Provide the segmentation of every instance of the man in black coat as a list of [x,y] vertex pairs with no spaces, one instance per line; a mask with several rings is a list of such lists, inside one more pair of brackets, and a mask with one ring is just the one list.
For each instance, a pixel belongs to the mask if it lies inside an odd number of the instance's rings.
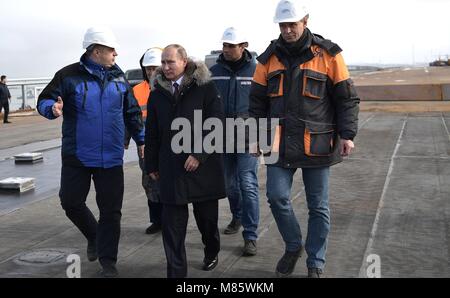
[[[160,179],[160,193],[163,206],[162,217],[162,228],[163,240],[167,261],[167,278],[182,278],[187,276],[187,264],[185,246],[185,239],[188,220],[188,204],[193,203],[194,216],[202,236],[205,256],[203,262],[203,270],[209,271],[215,268],[218,262],[218,253],[220,249],[220,241],[218,227],[218,200],[225,197],[222,155],[217,152],[211,152],[202,146],[206,135],[202,128],[207,119],[213,119],[223,124],[223,109],[219,93],[210,78],[210,74],[205,64],[188,59],[185,49],[179,45],[169,45],[163,50],[161,65],[152,81],[152,91],[149,99],[146,129],[145,156],[147,172],[153,180]],[[185,131],[185,138],[180,140],[183,151],[176,147],[181,144],[174,139]],[[176,123],[184,123],[190,127],[178,130]],[[201,121],[198,126],[198,117],[201,113]]]
[[3,121],[6,125],[6,123],[10,123],[12,122],[8,121],[9,107],[9,102],[11,98],[11,96],[8,88],[6,84],[6,76],[2,74],[0,81],[0,113],[3,108],[4,110],[4,114]]

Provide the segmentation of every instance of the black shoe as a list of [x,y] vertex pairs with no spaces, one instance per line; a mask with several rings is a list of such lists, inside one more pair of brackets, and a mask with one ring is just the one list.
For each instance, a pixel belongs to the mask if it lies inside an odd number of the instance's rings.
[[232,220],[228,225],[224,231],[224,234],[233,234],[237,233],[242,225],[241,226],[241,221],[236,219],[232,219]]
[[2,122],[6,124],[12,123],[13,122],[7,121]]
[[294,271],[298,258],[300,258],[302,254],[303,250],[303,246],[302,246],[296,251],[285,251],[284,255],[282,257],[279,261],[276,268],[276,273],[277,277],[286,277],[290,275]]
[[98,257],[97,252],[97,250],[96,241],[88,241],[87,252],[87,257],[90,262],[96,261]]
[[320,276],[323,272],[322,269],[318,268],[308,268],[308,278],[320,278]]
[[256,240],[250,240],[244,239],[245,245],[244,243],[243,256],[253,256],[257,254]]
[[145,231],[146,234],[153,234],[157,233],[161,231],[161,226],[160,224],[156,224],[154,223],[148,227]]
[[206,271],[210,271],[214,269],[217,266],[218,262],[218,256],[216,256],[213,260],[209,260],[205,258],[203,261],[203,265],[202,270]]
[[114,278],[118,276],[118,271],[115,265],[116,264],[111,264],[107,263],[109,264],[102,264],[102,270],[99,272],[100,276],[104,277],[105,278]]

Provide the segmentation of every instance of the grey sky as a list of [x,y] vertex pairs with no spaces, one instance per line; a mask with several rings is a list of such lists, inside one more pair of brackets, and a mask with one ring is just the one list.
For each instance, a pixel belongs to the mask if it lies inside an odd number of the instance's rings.
[[[112,1],[98,0],[59,1],[55,0],[15,0],[2,2],[0,12],[1,27],[0,40],[0,73],[6,74],[11,78],[36,77],[48,77],[64,66],[77,61],[83,52],[81,47],[83,35],[87,28],[96,25],[108,25],[114,31],[121,46],[118,50],[119,56],[117,61],[123,70],[138,67],[139,58],[146,49],[153,46],[164,46],[170,43],[179,43],[186,47],[189,55],[202,59],[212,50],[221,48],[220,38],[225,27],[234,26],[246,32],[250,42],[250,49],[262,53],[270,40],[278,37],[278,26],[271,21],[278,0],[167,0],[163,1],[145,0]],[[450,0],[386,0],[368,1],[346,0],[324,0],[320,1],[305,1],[310,13],[309,29],[335,42],[343,48],[343,54],[347,64],[371,63],[404,64],[427,62],[450,53],[450,19],[448,15],[450,8]]]

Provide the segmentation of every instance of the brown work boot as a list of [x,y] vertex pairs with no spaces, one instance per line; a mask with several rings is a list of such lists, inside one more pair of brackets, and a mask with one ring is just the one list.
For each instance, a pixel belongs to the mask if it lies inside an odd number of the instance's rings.
[[302,246],[296,251],[285,251],[284,255],[282,257],[279,261],[276,268],[276,273],[277,277],[286,277],[290,275],[291,275],[295,268],[296,264],[298,260],[301,256],[303,251],[303,246]]
[[245,241],[243,252],[243,256],[253,256],[257,254],[257,251],[256,240],[249,240],[245,239],[244,241]]
[[231,222],[228,225],[224,231],[224,234],[236,234],[239,230],[242,225],[240,220],[236,219],[233,218]]
[[323,272],[322,269],[318,268],[308,268],[308,278],[320,278],[320,276]]

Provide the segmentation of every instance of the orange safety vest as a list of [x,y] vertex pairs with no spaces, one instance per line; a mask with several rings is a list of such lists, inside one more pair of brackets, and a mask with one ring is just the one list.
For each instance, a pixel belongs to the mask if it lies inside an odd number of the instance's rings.
[[142,111],[142,116],[144,121],[146,120],[147,114],[147,105],[151,89],[149,83],[145,80],[133,87],[133,91],[134,95],[137,100],[140,107]]

